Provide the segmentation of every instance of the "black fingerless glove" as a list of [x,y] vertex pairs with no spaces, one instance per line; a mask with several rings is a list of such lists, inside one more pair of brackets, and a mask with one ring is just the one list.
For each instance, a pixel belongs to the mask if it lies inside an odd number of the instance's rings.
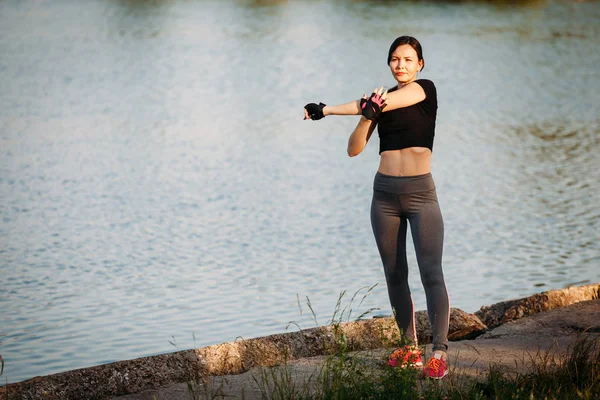
[[324,118],[323,109],[326,105],[322,103],[317,104],[315,103],[308,103],[304,108],[306,109],[310,119],[314,120],[318,120]]
[[386,105],[385,100],[379,95],[373,92],[368,99],[361,99],[361,105],[362,115],[366,118],[370,120],[376,119],[381,113],[383,109]]

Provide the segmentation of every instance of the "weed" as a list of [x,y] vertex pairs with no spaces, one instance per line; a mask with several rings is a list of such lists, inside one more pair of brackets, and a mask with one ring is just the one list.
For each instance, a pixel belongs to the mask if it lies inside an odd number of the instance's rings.
[[[482,376],[474,378],[461,372],[456,359],[448,378],[438,381],[424,379],[416,368],[392,368],[373,352],[355,352],[341,324],[352,319],[353,305],[361,291],[365,291],[356,309],[360,309],[363,302],[374,287],[362,288],[352,296],[348,305],[342,306],[346,291],[340,293],[327,329],[323,330],[326,358],[306,379],[300,379],[300,374],[290,362],[291,358],[287,353],[281,365],[269,368],[260,368],[251,376],[260,391],[262,399],[283,400],[399,399],[430,400],[587,400],[600,399],[600,337],[583,333],[566,351],[565,355],[557,355],[551,349],[530,354],[517,362],[513,371],[493,364]],[[391,332],[382,327],[381,338],[385,346],[393,347],[404,343],[403,334],[396,329]],[[188,387],[194,400],[198,399],[198,376],[193,369],[192,380]],[[202,385],[208,400],[222,395],[222,391],[209,391],[205,380]],[[316,324],[318,319],[307,296],[306,303]],[[376,309],[370,309],[358,315],[359,320]],[[298,305],[302,316],[302,309],[298,296]],[[300,329],[298,324],[291,322],[288,326],[293,325]]]
[[[324,362],[303,385],[294,379],[292,367],[287,364],[277,369],[262,369],[260,377],[256,379],[264,399],[277,399],[296,400],[313,399],[317,400],[366,399],[464,400],[572,400],[585,400],[600,399],[600,337],[583,335],[568,348],[564,356],[555,355],[552,349],[531,354],[516,363],[514,372],[492,364],[482,377],[474,378],[460,372],[455,361],[448,378],[438,381],[422,379],[419,372],[412,368],[391,368],[371,353],[353,352],[341,324],[346,320],[350,320],[355,293],[347,307],[341,307],[346,292],[341,292],[329,323],[333,340],[327,351],[328,356]],[[397,331],[391,333],[382,331],[382,338],[389,338],[386,344],[392,347],[404,342],[403,335]],[[308,298],[306,302],[314,320],[318,321]],[[371,287],[361,301],[369,294]]]
[[508,371],[492,366],[489,370],[484,381],[473,384],[468,393],[472,399],[474,395],[480,395],[482,399],[528,400],[532,399],[561,400],[588,400],[600,398],[600,338],[582,335],[568,350],[566,356],[560,357],[553,355],[550,350],[543,352],[539,351],[525,360],[521,361],[523,367],[530,367],[528,372],[517,373]]

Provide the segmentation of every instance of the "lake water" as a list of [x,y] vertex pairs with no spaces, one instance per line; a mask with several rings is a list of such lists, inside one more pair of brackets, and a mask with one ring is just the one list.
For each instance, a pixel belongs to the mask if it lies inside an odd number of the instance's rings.
[[[340,293],[346,289],[345,305],[355,291],[376,285],[350,318],[369,308],[379,308],[378,314],[390,314],[383,273],[369,223],[372,180],[378,164],[378,139],[376,134],[360,157],[347,158],[346,141],[358,117],[333,117],[317,122],[301,120],[307,102],[343,103],[393,81],[385,62],[389,44],[399,35],[410,34],[422,41],[426,63],[422,76],[437,83],[440,108],[432,168],[446,227],[444,269],[453,307],[473,312],[481,306],[546,290],[600,281],[600,155],[600,3],[564,1],[515,2],[501,7],[479,2],[293,1],[127,0],[5,0],[0,3],[0,354],[6,362],[2,383],[114,361],[283,332],[291,320],[306,329],[315,325],[305,299],[309,298],[320,325],[328,322]],[[409,245],[410,280],[417,310],[426,306],[412,249]]]

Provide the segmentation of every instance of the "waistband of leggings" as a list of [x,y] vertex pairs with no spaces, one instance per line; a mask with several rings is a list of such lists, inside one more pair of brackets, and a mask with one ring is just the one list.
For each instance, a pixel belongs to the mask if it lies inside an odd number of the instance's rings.
[[373,190],[397,194],[406,194],[430,191],[435,189],[435,185],[431,173],[412,176],[393,176],[387,175],[377,172],[374,178]]

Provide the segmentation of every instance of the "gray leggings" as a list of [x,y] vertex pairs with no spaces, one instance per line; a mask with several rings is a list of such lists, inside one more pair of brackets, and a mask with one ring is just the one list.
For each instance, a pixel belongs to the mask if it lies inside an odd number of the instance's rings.
[[447,338],[449,326],[449,299],[442,271],[443,221],[439,206],[434,182],[431,174],[403,177],[389,176],[377,172],[374,181],[374,191],[371,209],[371,223],[384,268],[389,297],[399,329],[405,335],[404,339],[410,343],[417,343],[414,314],[414,306],[408,282],[408,266],[406,252],[406,242],[407,224],[410,223],[417,261],[426,297],[428,314],[432,326],[433,340],[433,350],[447,350]]

